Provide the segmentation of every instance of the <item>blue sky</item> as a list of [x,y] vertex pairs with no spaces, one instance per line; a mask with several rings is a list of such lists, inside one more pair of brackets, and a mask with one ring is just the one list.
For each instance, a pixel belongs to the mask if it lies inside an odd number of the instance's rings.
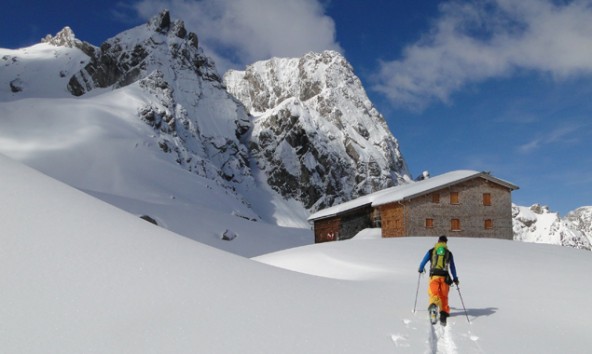
[[0,20],[0,47],[15,48],[35,44],[46,34],[54,34],[66,25],[72,28],[78,38],[96,45],[124,30],[143,23],[164,8],[170,9],[173,17],[183,19],[188,29],[197,33],[202,47],[216,62],[221,72],[229,68],[241,69],[247,64],[274,56],[295,57],[310,51],[333,49],[343,53],[365,85],[368,95],[386,119],[414,176],[427,169],[433,176],[455,169],[486,170],[521,187],[513,195],[513,201],[518,205],[544,204],[563,215],[578,207],[592,204],[592,0],[490,0],[468,1],[404,0],[228,0],[58,1],[4,0]]

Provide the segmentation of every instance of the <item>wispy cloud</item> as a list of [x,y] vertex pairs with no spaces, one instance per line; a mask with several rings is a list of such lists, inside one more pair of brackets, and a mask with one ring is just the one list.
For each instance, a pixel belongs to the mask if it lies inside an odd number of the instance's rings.
[[241,68],[250,63],[275,56],[282,57],[294,57],[301,56],[310,51],[334,50],[343,51],[336,40],[335,25],[334,21],[324,14],[324,8],[320,0],[202,0],[143,0],[131,5],[142,18],[150,18],[163,9],[169,9],[173,17],[183,19],[187,28],[197,34],[200,40],[200,44],[216,62],[219,70],[223,72],[228,68]]
[[406,47],[400,60],[381,62],[373,89],[383,93],[397,105],[419,110],[424,108],[433,101],[449,102],[451,94],[468,84],[498,77],[509,77],[518,70],[535,70],[558,80],[592,73],[592,0],[559,1],[547,0],[495,0],[467,1],[453,0],[440,6],[440,15],[433,23],[431,30],[418,42]]
[[518,147],[518,151],[523,154],[529,154],[547,145],[562,143],[563,144],[574,144],[579,142],[580,138],[578,133],[585,129],[587,125],[575,124],[567,125],[562,126],[540,135],[528,142]]

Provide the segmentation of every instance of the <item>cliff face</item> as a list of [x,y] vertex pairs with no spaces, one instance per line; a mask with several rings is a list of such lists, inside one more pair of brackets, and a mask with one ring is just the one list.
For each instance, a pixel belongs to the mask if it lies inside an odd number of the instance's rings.
[[410,178],[397,141],[389,130],[383,117],[373,106],[349,63],[337,52],[327,51],[322,53],[310,53],[301,58],[283,59],[275,58],[248,66],[245,71],[230,71],[223,77],[228,91],[244,104],[255,118],[249,148],[257,165],[265,174],[268,184],[284,196],[301,200],[307,209],[316,210],[388,187],[393,186]]

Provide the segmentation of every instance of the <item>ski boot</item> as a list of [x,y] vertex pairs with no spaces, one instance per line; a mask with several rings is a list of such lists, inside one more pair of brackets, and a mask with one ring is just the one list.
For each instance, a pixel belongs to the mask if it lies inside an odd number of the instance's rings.
[[438,308],[436,304],[430,304],[428,308],[428,312],[431,324],[433,325],[437,323],[438,317]]
[[449,317],[449,314],[443,311],[441,311],[440,314],[440,322],[442,326],[446,326],[447,322],[447,317]]

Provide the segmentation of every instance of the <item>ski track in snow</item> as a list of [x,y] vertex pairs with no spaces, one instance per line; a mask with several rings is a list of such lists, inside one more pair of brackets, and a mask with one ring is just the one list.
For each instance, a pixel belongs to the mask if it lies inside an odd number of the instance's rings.
[[[453,338],[451,327],[454,323],[449,322],[447,326],[442,326],[438,323],[434,325],[429,323],[429,317],[426,322],[428,333],[428,337],[426,341],[427,347],[424,353],[433,354],[458,354],[458,348]],[[391,338],[395,345],[399,349],[410,349],[410,344],[407,340],[412,336],[402,333],[391,334]],[[403,319],[403,323],[408,330],[415,331],[418,329],[417,323],[410,319],[406,318]],[[469,332],[464,335],[472,341],[476,346],[476,352],[483,352],[476,342],[479,338],[471,334],[470,329]],[[427,314],[427,310],[423,313]]]
[[[471,352],[476,353],[485,353],[478,342],[480,337],[475,335],[469,327],[465,333],[464,327],[461,323],[461,328],[453,329],[456,325],[456,321],[452,319],[448,321],[447,326],[441,326],[439,322],[434,325],[430,325],[428,316],[428,321],[424,324],[427,328],[427,338],[425,342],[427,346],[424,352],[431,354],[454,354],[459,353],[459,347],[454,339],[455,337],[463,343],[471,342],[473,348]],[[411,345],[408,340],[414,336],[410,333],[396,333],[391,335],[391,338],[397,348],[404,351],[411,349]],[[416,331],[421,328],[424,328],[423,321],[418,321],[407,318],[402,320],[404,327],[411,331]],[[420,311],[419,312],[427,315],[427,311]],[[413,313],[417,316],[417,312]]]
[[[458,353],[458,347],[453,338],[453,333],[457,332],[452,330],[455,325],[454,321],[449,321],[447,326],[443,327],[439,323],[435,325],[429,325],[430,329],[429,328],[428,341],[427,339],[428,347],[425,353],[436,354],[454,354]],[[461,341],[466,341],[472,343],[473,349],[472,353],[485,353],[478,342],[479,336],[475,335],[470,329],[465,333],[460,333]]]
[[427,353],[436,354],[434,353],[449,354],[457,354],[457,347],[453,340],[450,328],[450,324],[444,327],[438,324],[435,325],[430,325],[429,334],[428,344],[429,344]]

